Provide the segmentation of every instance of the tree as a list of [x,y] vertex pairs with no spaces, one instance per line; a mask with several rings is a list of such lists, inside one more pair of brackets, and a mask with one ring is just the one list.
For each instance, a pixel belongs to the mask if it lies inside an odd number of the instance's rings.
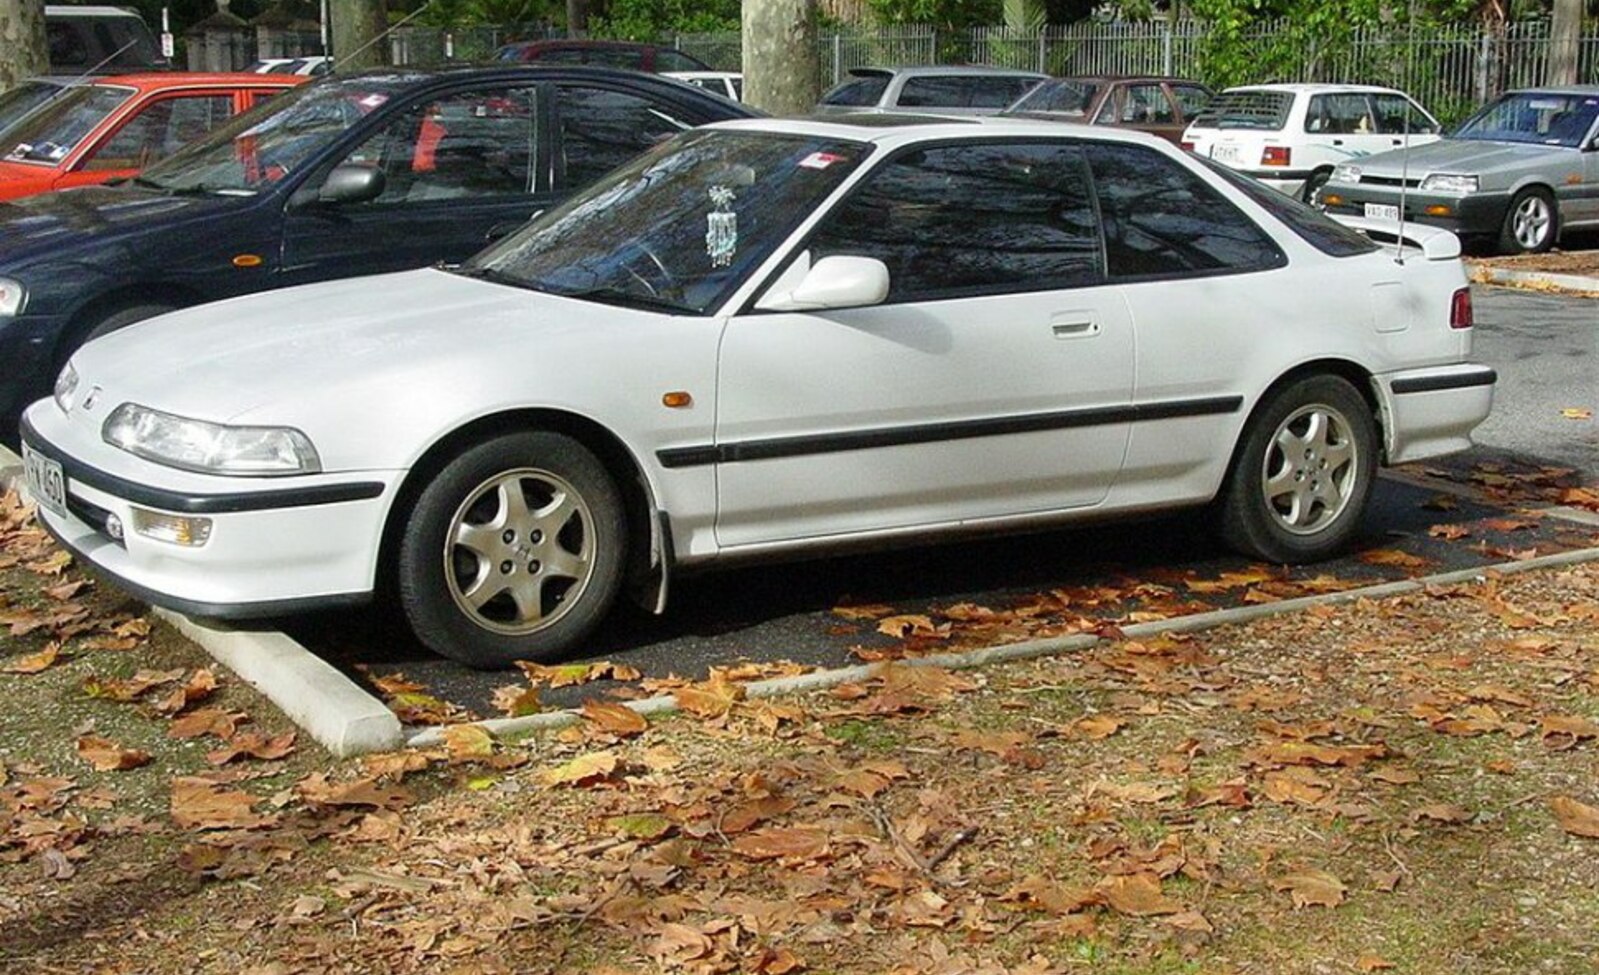
[[1552,47],[1546,82],[1553,85],[1569,85],[1578,82],[1580,42],[1583,16],[1583,0],[1554,0],[1551,34]]
[[816,37],[816,0],[744,0],[742,7],[742,61],[745,78],[744,97],[746,102],[776,115],[807,114],[820,97],[819,54]]
[[329,11],[333,57],[340,72],[384,65],[389,60],[383,42],[378,39],[387,28],[387,15],[384,0],[330,0]]
[[0,90],[7,90],[25,77],[48,73],[48,48],[45,29],[44,0],[0,0]]

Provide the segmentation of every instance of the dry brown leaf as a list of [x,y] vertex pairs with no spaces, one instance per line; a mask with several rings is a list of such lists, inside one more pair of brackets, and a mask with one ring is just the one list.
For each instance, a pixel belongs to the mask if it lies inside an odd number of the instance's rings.
[[628,737],[642,733],[648,728],[648,722],[645,716],[636,711],[621,704],[591,699],[584,701],[581,709],[584,717],[606,732],[619,737]]
[[1395,964],[1373,953],[1363,953],[1357,958],[1356,967],[1362,972],[1367,973],[1382,970],[1388,970],[1396,968]]
[[491,697],[491,703],[499,711],[509,717],[520,717],[538,713],[543,709],[539,697],[539,688],[531,685],[508,685],[496,688]]
[[939,627],[926,615],[913,614],[893,616],[881,620],[877,626],[877,631],[890,637],[903,638],[910,636],[932,637],[940,635]]
[[895,609],[891,606],[878,604],[866,605],[836,606],[831,612],[844,619],[854,621],[868,621],[894,615]]
[[1129,722],[1121,718],[1104,714],[1097,714],[1081,718],[1072,723],[1071,728],[1074,734],[1089,740],[1101,740],[1112,736]]
[[149,763],[152,759],[149,753],[134,749],[126,749],[105,738],[92,735],[85,735],[76,740],[76,753],[98,771],[121,771],[140,767]]
[[390,809],[401,808],[409,804],[414,798],[409,791],[397,785],[387,786],[378,784],[374,778],[366,778],[337,783],[329,782],[325,773],[312,773],[296,783],[295,790],[308,804],[331,806],[365,806]]
[[733,849],[745,857],[756,860],[778,859],[793,860],[815,860],[825,857],[829,853],[828,835],[822,830],[810,827],[766,827],[739,836],[732,842]]
[[168,726],[167,736],[176,739],[190,739],[210,734],[226,740],[232,738],[240,724],[249,719],[243,712],[211,708],[195,709],[177,718]]
[[1411,822],[1418,822],[1425,820],[1451,825],[1469,822],[1473,818],[1473,814],[1457,805],[1445,803],[1435,803],[1421,806],[1410,815]]
[[545,770],[541,775],[542,780],[549,785],[591,786],[610,778],[618,768],[619,758],[614,752],[602,751],[585,754],[553,769]]
[[209,779],[196,777],[178,777],[173,780],[170,804],[170,814],[175,823],[182,828],[203,829],[252,829],[272,823],[276,818],[256,814],[252,808],[257,799],[244,792],[229,789]]
[[450,725],[443,729],[442,733],[449,758],[456,762],[480,760],[490,758],[494,754],[495,742],[493,735],[480,725],[472,724]]
[[1357,557],[1362,561],[1368,564],[1412,569],[1425,567],[1432,564],[1430,560],[1395,549],[1376,549],[1363,552]]
[[233,736],[222,748],[208,752],[206,758],[209,763],[220,766],[247,757],[267,761],[276,761],[285,758],[295,750],[296,733],[291,731],[277,736],[268,736],[258,733],[251,733]]
[[736,702],[744,698],[745,692],[744,686],[713,678],[714,679],[677,689],[674,693],[678,706],[683,710],[698,717],[708,719],[720,718],[728,713]]
[[1303,870],[1285,876],[1273,882],[1274,889],[1289,892],[1296,908],[1315,906],[1336,907],[1344,901],[1348,888],[1335,876],[1324,871],[1314,870]]
[[166,715],[175,715],[185,710],[191,705],[209,698],[219,686],[214,673],[210,669],[202,668],[196,670],[189,680],[155,705],[156,710]]
[[30,675],[39,673],[51,667],[61,659],[61,644],[53,640],[38,652],[18,658],[0,669],[3,672],[22,675]]
[[1587,805],[1572,798],[1561,796],[1550,799],[1550,806],[1561,827],[1570,834],[1581,837],[1599,839],[1599,807]]
[[1159,877],[1152,873],[1142,872],[1133,874],[1111,876],[1100,881],[1095,888],[1109,906],[1119,913],[1131,916],[1151,916],[1176,914],[1184,910],[1184,905],[1163,893]]

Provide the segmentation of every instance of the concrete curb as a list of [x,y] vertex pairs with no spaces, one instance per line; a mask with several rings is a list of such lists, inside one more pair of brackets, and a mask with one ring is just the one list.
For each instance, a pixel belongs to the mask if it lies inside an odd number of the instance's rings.
[[[1128,638],[1146,638],[1173,633],[1187,633],[1300,611],[1310,607],[1407,594],[1435,585],[1446,585],[1483,579],[1490,573],[1508,575],[1599,560],[1599,548],[1589,548],[1519,561],[1455,571],[1338,592],[1209,612],[1120,628]],[[1091,633],[1066,636],[898,661],[899,665],[967,669],[1003,662],[1031,659],[1086,649],[1107,641]],[[761,698],[810,692],[870,678],[878,664],[855,666],[742,684],[747,698]],[[514,718],[492,719],[474,723],[497,737],[525,734],[565,727],[582,720],[580,711],[570,710]],[[676,699],[669,694],[623,704],[643,715],[676,711]],[[409,737],[406,744],[417,749],[444,744],[442,728],[427,728]]]
[[393,711],[336,669],[282,632],[237,630],[218,623],[200,621],[157,607],[153,612],[272,701],[301,728],[338,758],[396,749],[405,743],[401,724]]
[[1469,279],[1474,283],[1538,290],[1556,291],[1586,297],[1599,297],[1599,278],[1589,276],[1518,270],[1494,267],[1486,264],[1475,264],[1469,270]]

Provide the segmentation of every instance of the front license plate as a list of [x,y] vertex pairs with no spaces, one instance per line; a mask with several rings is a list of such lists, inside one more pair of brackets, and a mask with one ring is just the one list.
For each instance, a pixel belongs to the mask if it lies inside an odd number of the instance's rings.
[[1364,205],[1364,216],[1369,219],[1377,219],[1397,222],[1399,218],[1399,209],[1397,205],[1374,204],[1368,203]]
[[1213,159],[1224,164],[1235,165],[1241,162],[1242,157],[1240,147],[1233,145],[1217,145],[1213,151]]
[[67,515],[65,481],[62,464],[32,451],[24,443],[23,454],[25,477],[30,495],[42,507],[60,516]]

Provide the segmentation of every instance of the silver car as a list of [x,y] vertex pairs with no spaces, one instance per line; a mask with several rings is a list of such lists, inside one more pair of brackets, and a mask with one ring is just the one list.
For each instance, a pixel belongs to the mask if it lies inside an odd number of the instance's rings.
[[848,78],[826,93],[815,108],[818,115],[860,112],[891,112],[946,115],[953,114],[996,114],[1048,79],[1047,75],[1032,71],[971,65],[967,66],[926,66],[889,68],[871,67],[850,69]]
[[1599,226],[1599,85],[1510,91],[1472,116],[1450,138],[1408,151],[1393,151],[1339,165],[1321,192],[1320,201],[1328,213],[1398,221],[1402,187],[1405,220],[1445,227],[1462,236],[1490,240],[1501,253],[1541,252],[1550,248],[1565,229]]

